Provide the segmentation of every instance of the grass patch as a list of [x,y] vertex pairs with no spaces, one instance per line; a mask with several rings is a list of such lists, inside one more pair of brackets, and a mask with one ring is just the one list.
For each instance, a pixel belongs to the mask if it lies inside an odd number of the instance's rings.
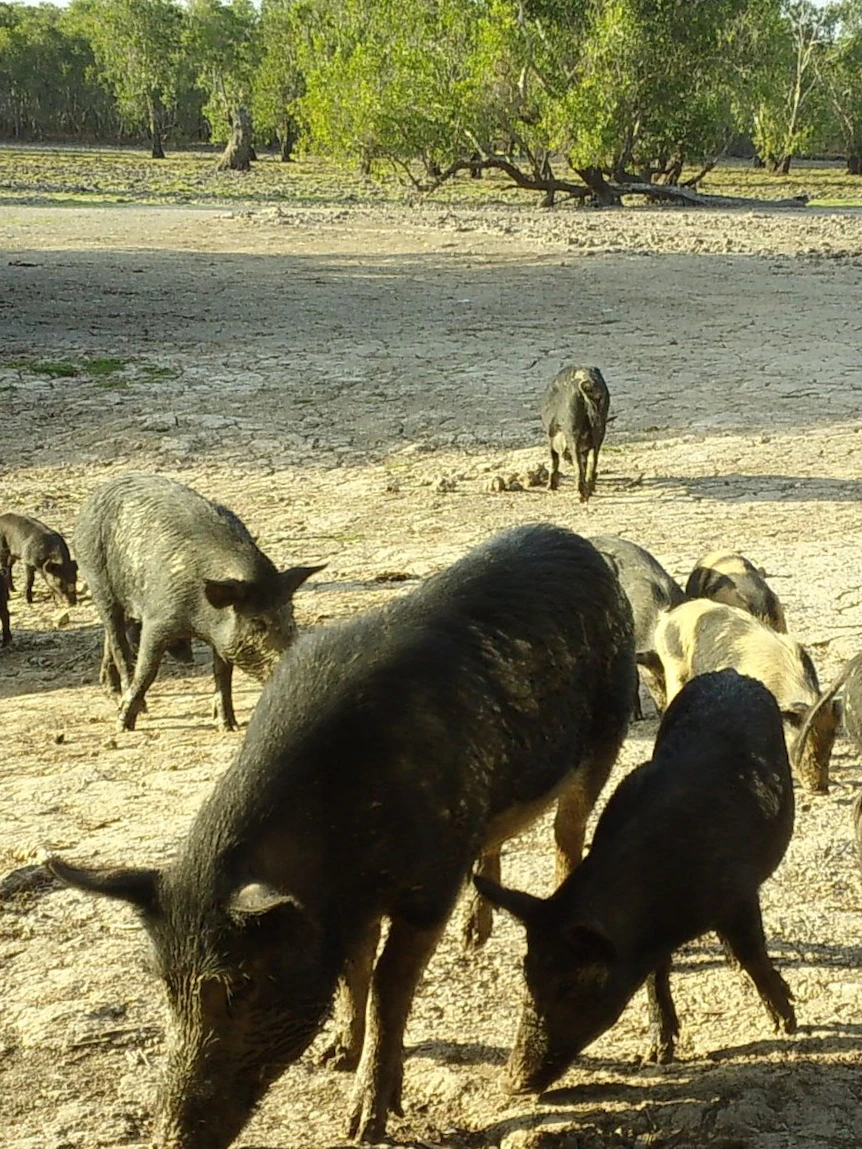
[[27,370],[33,374],[46,376],[52,378],[72,378],[81,375],[81,369],[78,365],[65,361],[49,361],[34,361],[20,364],[21,369]]
[[146,380],[169,379],[178,378],[181,373],[178,368],[154,365],[150,364],[145,364],[140,367],[140,373]]
[[[381,168],[373,179],[314,156],[286,164],[263,152],[249,173],[217,172],[215,152],[170,152],[166,161],[154,161],[143,151],[115,148],[1,147],[0,152],[0,202],[52,203],[57,206],[129,203],[152,204],[324,206],[329,204],[414,202],[415,193]],[[844,164],[796,162],[788,175],[774,174],[742,160],[722,162],[701,181],[701,191],[771,200],[807,193],[816,206],[854,207],[862,205],[862,178],[847,175]],[[429,197],[433,203],[472,206],[495,203],[536,205],[538,194],[514,190],[501,172],[486,172],[482,180],[472,180],[465,171]],[[561,163],[556,169],[561,177],[574,178]]]
[[101,377],[110,376],[122,371],[126,368],[130,361],[127,359],[106,357],[104,358],[97,358],[88,360],[86,364],[86,370],[88,374],[97,377]]
[[0,369],[15,370],[37,376],[46,376],[53,379],[70,378],[80,378],[82,382],[90,381],[99,388],[114,390],[127,390],[135,381],[152,382],[157,380],[178,378],[181,374],[180,369],[148,363],[137,363],[129,358],[108,356],[83,358],[73,361],[60,361],[18,358],[5,358],[0,355]]

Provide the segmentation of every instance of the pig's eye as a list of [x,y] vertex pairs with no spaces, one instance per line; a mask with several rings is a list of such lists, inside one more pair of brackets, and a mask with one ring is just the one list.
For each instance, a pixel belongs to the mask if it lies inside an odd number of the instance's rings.
[[240,1006],[252,998],[256,988],[254,980],[249,977],[242,977],[231,981],[227,986],[227,1002],[228,1008]]

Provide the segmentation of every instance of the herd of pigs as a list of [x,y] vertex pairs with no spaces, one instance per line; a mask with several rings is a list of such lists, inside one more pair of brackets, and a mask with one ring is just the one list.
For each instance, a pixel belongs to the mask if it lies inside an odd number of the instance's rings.
[[[166,868],[83,869],[54,857],[47,865],[61,883],[131,903],[148,931],[176,1028],[158,1108],[156,1143],[166,1149],[223,1149],[234,1140],[273,1081],[307,1049],[335,1007],[335,1033],[322,1061],[356,1073],[348,1134],[366,1143],[382,1139],[391,1113],[401,1114],[404,1029],[417,985],[465,883],[474,876],[465,940],[475,946],[489,940],[494,905],[507,911],[526,928],[525,1001],[506,1076],[511,1091],[540,1092],[560,1077],[580,1052],[614,1024],[637,989],[646,982],[650,1019],[649,1060],[671,1061],[679,1025],[669,985],[673,951],[711,930],[750,977],[776,1027],[795,1032],[792,993],[767,956],[758,888],[780,863],[791,837],[795,813],[791,761],[800,785],[824,793],[839,721],[862,751],[862,656],[853,659],[824,693],[808,652],[788,635],[783,609],[760,569],[739,554],[715,551],[698,561],[683,590],[646,549],[619,537],[586,538],[547,523],[515,527],[493,537],[410,593],[344,622],[297,634],[292,596],[320,566],[277,570],[236,515],[185,486],[158,475],[127,474],[98,487],[81,506],[74,537],[76,559],[105,629],[100,681],[118,698],[120,729],[133,729],[164,654],[190,662],[192,638],[213,649],[214,716],[226,730],[237,728],[230,688],[234,665],[266,682],[234,761],[203,806],[174,862]],[[597,368],[561,371],[542,407],[553,463],[548,485],[558,488],[560,456],[577,462],[581,500],[592,495],[608,410],[607,389]],[[16,561],[24,568],[27,602],[38,572],[56,597],[74,606],[78,569],[62,536],[33,518],[0,514],[0,608],[4,644],[10,641],[8,601]],[[500,886],[500,848],[554,803],[558,888],[547,900]],[[583,862],[584,829],[640,705],[640,673],[662,717],[651,760],[630,772],[607,802]]]

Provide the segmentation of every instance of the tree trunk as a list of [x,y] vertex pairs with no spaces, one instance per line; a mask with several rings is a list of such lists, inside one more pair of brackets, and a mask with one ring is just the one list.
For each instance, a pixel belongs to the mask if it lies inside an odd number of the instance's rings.
[[762,169],[766,167],[766,161],[758,154],[756,152],[752,158],[752,164],[755,169]]
[[[542,180],[553,181],[554,178],[549,156],[546,151],[543,156],[539,173],[539,178]],[[553,187],[549,187],[545,192],[539,206],[546,208],[550,208],[554,207],[555,199],[555,191]]]
[[225,149],[217,165],[217,170],[249,171],[251,164],[252,142],[252,126],[251,117],[246,107],[238,106],[233,112],[231,119],[231,136]]
[[780,174],[785,175],[789,174],[791,166],[792,158],[792,154],[785,154],[781,159],[776,171]]
[[158,93],[154,92],[150,98],[148,105],[151,141],[151,155],[153,159],[166,159],[162,141],[163,131],[163,106]]
[[600,168],[592,166],[584,169],[576,169],[578,176],[582,179],[601,206],[616,206],[620,203],[618,197],[607,182]]
[[862,175],[862,154],[851,154],[847,158],[847,173],[850,175],[858,176]]
[[293,153],[298,137],[298,132],[296,122],[292,117],[288,117],[283,124],[280,140],[281,156],[281,162],[287,163],[292,161]]

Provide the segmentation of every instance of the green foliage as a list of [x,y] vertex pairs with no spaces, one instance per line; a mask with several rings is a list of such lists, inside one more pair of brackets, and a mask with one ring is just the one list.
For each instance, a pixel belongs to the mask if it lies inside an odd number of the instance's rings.
[[830,125],[837,147],[846,155],[849,169],[856,175],[862,174],[862,0],[843,0],[830,8],[833,24],[836,30],[830,47],[820,55],[817,62],[818,76],[831,117]]
[[252,113],[259,132],[267,133],[278,139],[284,147],[296,134],[299,111],[298,102],[305,92],[305,80],[301,64],[306,31],[313,17],[313,5],[302,0],[264,0],[261,7],[260,24],[260,62],[253,77]]
[[116,128],[111,96],[98,83],[92,50],[88,39],[75,28],[65,12],[49,4],[32,7],[0,3],[0,133],[15,138],[42,138],[61,135],[86,134],[98,135]]
[[834,23],[834,10],[817,6],[810,0],[786,0],[779,15],[770,28],[769,48],[764,61],[752,128],[753,139],[759,153],[776,170],[786,170],[793,155],[802,152],[815,141],[824,124],[824,98],[818,81],[820,61],[828,51]]
[[259,57],[258,14],[250,0],[230,0],[229,4],[217,0],[189,0],[185,49],[196,70],[197,83],[207,96],[204,113],[210,124],[212,140],[223,143],[230,134],[234,109],[250,104],[254,76]]
[[420,158],[432,172],[474,146],[471,141],[472,80],[470,56],[475,39],[476,14],[482,10],[481,3],[466,4],[461,0],[336,0],[318,10],[316,23],[301,52],[300,63],[305,76],[306,92],[299,105],[315,147],[338,158],[358,160],[366,166],[380,157],[401,166]]
[[154,156],[161,145],[166,109],[175,103],[181,62],[179,47],[183,22],[183,12],[170,0],[78,0],[74,17],[88,35],[98,67],[114,93],[120,115],[132,127],[147,126],[152,137]]
[[434,186],[476,156],[508,168],[510,177],[542,182],[567,165],[586,179],[676,181],[687,163],[709,166],[733,138],[748,133],[778,168],[804,149],[837,148],[862,162],[862,0],[835,0],[824,7],[809,0],[261,0],[260,12],[250,0],[73,0],[68,10],[0,3],[0,133],[21,139],[63,134],[115,139],[120,129],[160,140],[164,132],[195,139],[205,113],[212,139],[222,142],[245,108],[252,111],[259,138],[290,150],[301,130],[303,149],[380,176],[387,167],[418,186]]

